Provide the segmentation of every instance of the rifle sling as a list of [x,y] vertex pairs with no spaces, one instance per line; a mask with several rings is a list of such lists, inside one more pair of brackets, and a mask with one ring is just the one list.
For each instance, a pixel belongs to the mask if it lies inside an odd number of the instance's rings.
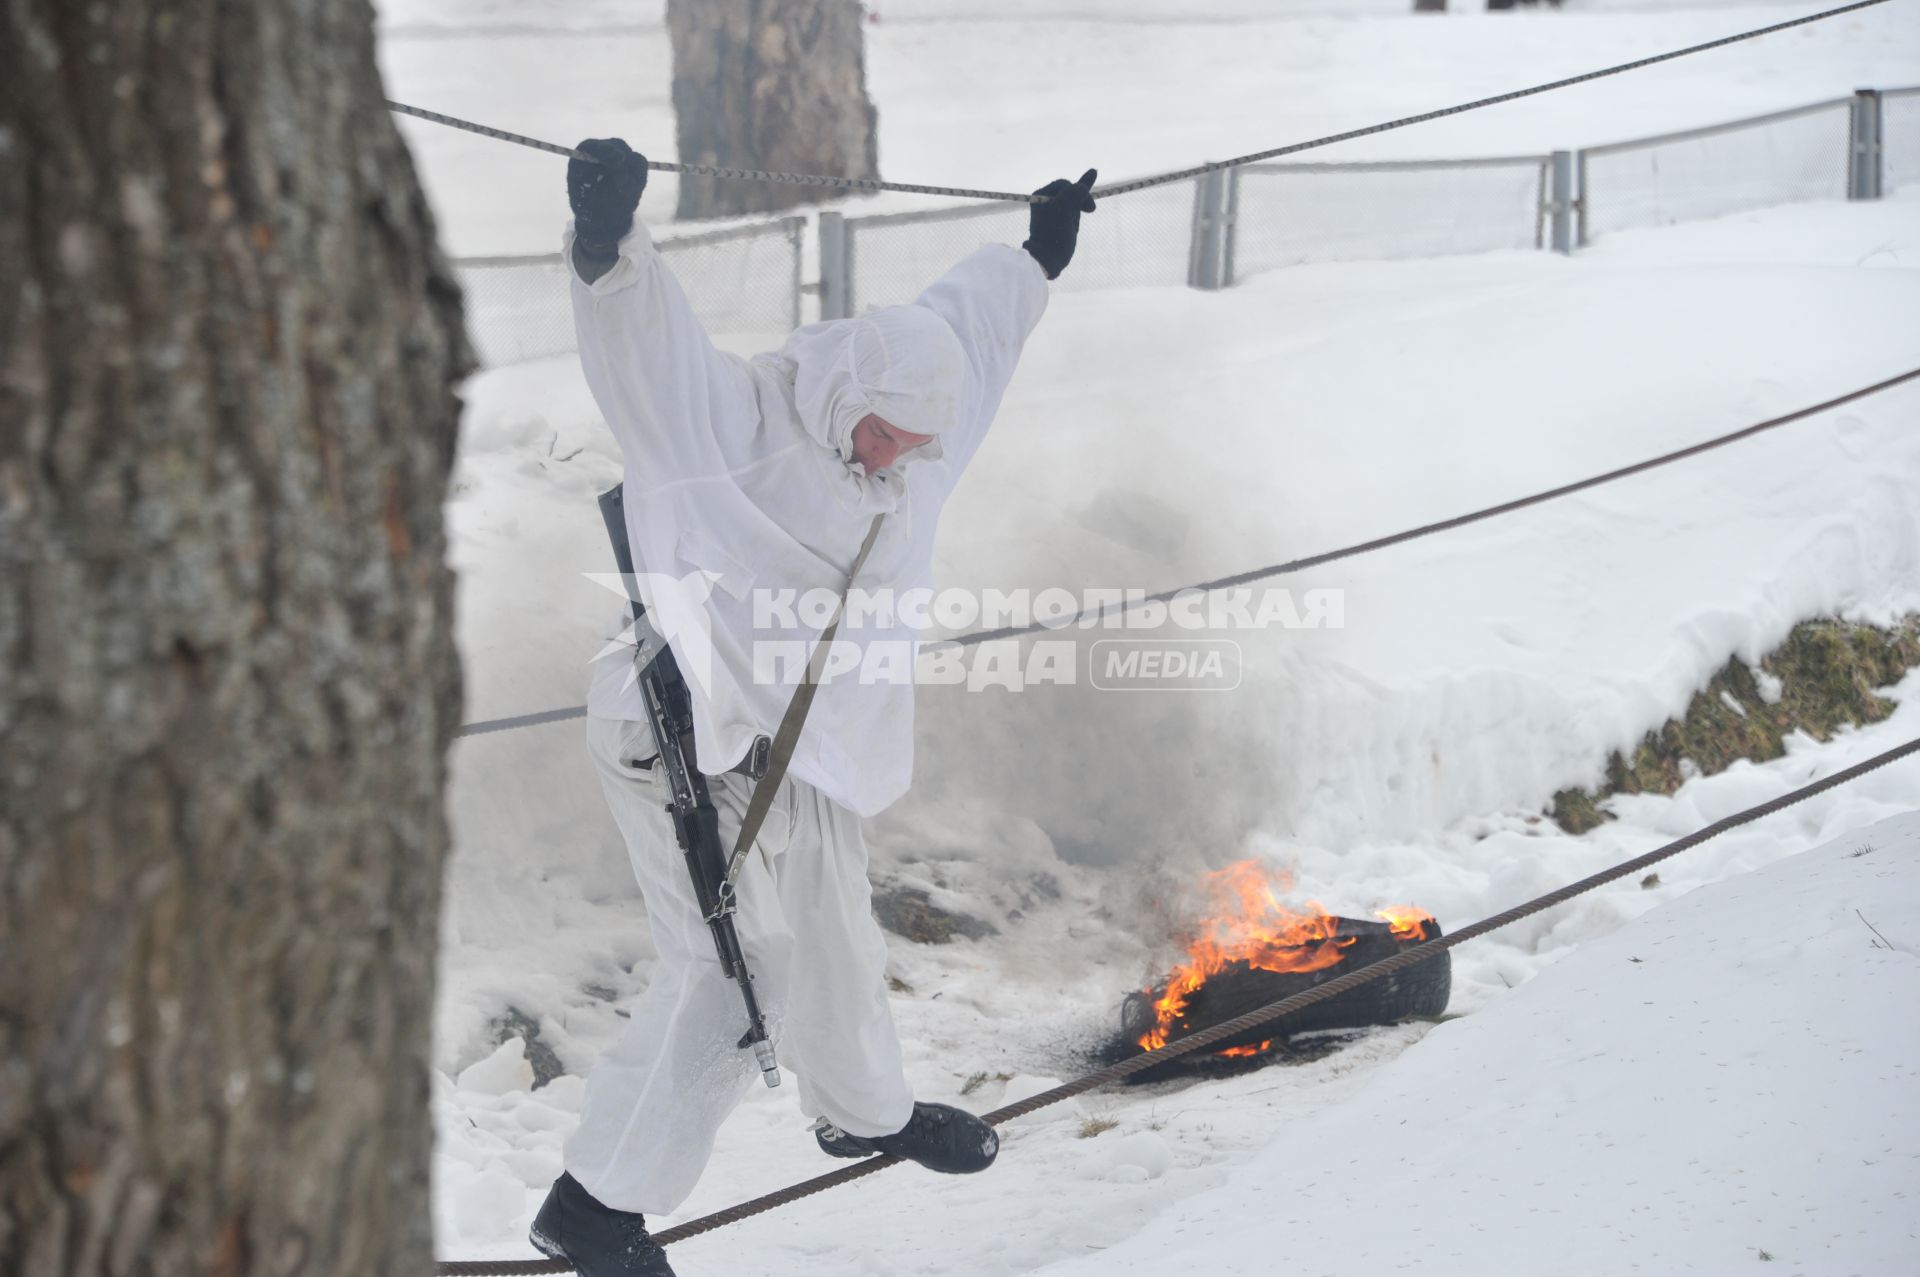
[[796,689],[773,739],[767,769],[753,792],[726,869],[725,881],[730,888],[734,883],[770,809],[775,794],[784,777],[818,687],[818,669],[834,639],[852,587],[875,544],[885,516],[876,514],[852,567],[831,621],[810,653],[801,684]]

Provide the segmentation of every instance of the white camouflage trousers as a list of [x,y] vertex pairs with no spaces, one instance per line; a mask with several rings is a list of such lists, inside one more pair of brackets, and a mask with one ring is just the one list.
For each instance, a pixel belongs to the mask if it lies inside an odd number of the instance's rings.
[[[565,1166],[596,1199],[615,1209],[661,1215],[675,1210],[691,1191],[710,1157],[719,1126],[760,1075],[751,1051],[737,1046],[747,1025],[739,988],[724,976],[668,815],[666,781],[632,763],[655,754],[645,722],[589,718],[589,748],[644,896],[658,959],[622,1038],[603,1055],[589,1076],[581,1124],[565,1148]],[[802,1112],[861,1136],[881,1136],[902,1129],[912,1114],[912,1095],[886,997],[886,944],[872,915],[866,852],[858,816],[790,777],[784,780],[739,879],[736,924],[784,1071],[796,1077]],[[731,774],[708,778],[725,849],[730,850],[752,791],[752,782]]]

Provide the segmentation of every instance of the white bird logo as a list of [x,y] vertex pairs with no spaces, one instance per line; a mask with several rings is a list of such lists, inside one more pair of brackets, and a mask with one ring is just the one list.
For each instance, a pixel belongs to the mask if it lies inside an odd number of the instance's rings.
[[670,644],[682,674],[694,682],[704,695],[710,695],[713,657],[712,622],[706,605],[721,574],[700,568],[680,578],[662,573],[586,573],[587,578],[630,603],[637,596],[645,607],[645,622],[630,620],[591,660],[598,661],[616,653],[632,658],[622,691],[637,684],[644,654],[650,660],[646,646],[656,635]]

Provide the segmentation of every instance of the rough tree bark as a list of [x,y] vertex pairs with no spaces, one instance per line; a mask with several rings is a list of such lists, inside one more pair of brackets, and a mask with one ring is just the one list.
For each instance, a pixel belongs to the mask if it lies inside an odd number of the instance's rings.
[[[865,92],[861,6],[856,0],[668,0],[667,21],[673,52],[673,95],[679,159],[686,163],[858,177],[878,177],[877,112]],[[685,176],[679,181],[679,217],[702,218],[772,211],[844,197],[844,190]]]
[[0,1273],[39,1276],[428,1273],[428,1031],[442,852],[444,756],[459,704],[441,511],[458,410],[451,386],[467,359],[455,286],[435,249],[430,215],[383,102],[365,0],[13,0],[0,17],[0,1111]]

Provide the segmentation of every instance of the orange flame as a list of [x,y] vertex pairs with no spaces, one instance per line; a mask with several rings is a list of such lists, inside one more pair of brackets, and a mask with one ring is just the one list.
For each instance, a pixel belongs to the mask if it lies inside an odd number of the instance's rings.
[[1431,914],[1412,905],[1392,905],[1376,910],[1376,916],[1388,922],[1395,938],[1404,942],[1425,940],[1431,938],[1435,921]]
[[1308,902],[1309,912],[1297,912],[1280,903],[1277,893],[1292,884],[1290,876],[1250,858],[1204,876],[1201,885],[1209,900],[1209,914],[1189,946],[1187,962],[1173,969],[1165,991],[1155,1002],[1156,1026],[1138,1040],[1144,1050],[1158,1049],[1180,1026],[1192,994],[1212,976],[1235,962],[1275,973],[1318,971],[1337,964],[1354,938],[1337,936],[1337,920],[1316,903]]
[[[1188,960],[1171,972],[1164,993],[1154,1001],[1156,1025],[1137,1040],[1143,1050],[1157,1049],[1186,1027],[1184,1017],[1192,996],[1208,979],[1236,962],[1274,973],[1304,973],[1323,970],[1339,963],[1356,938],[1337,935],[1339,921],[1316,902],[1307,902],[1305,913],[1283,906],[1278,896],[1291,886],[1291,875],[1250,858],[1205,875],[1200,886],[1207,898],[1207,912],[1188,948]],[[1376,911],[1398,941],[1409,942],[1427,939],[1432,933],[1433,916],[1411,905],[1394,905]],[[1234,1047],[1217,1053],[1226,1058],[1261,1054],[1272,1046],[1271,1039],[1254,1046]]]

